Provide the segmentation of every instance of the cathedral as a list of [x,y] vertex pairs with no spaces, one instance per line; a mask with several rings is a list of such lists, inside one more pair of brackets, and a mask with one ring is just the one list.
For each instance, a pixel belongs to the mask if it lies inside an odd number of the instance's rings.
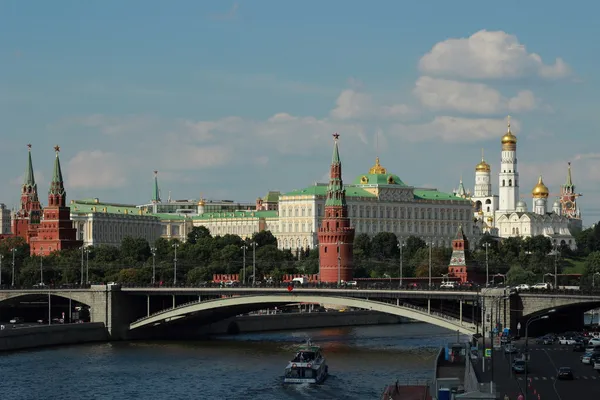
[[[572,248],[576,246],[573,233],[582,229],[581,214],[575,200],[581,195],[575,192],[575,186],[572,182],[571,167],[569,162],[566,185],[561,186],[560,193],[552,195],[540,176],[530,195],[520,196],[520,183],[517,159],[517,137],[512,133],[509,119],[507,131],[501,139],[501,161],[498,173],[498,194],[493,194],[491,167],[482,155],[481,162],[475,166],[475,185],[472,194],[466,191],[461,180],[456,196],[471,199],[474,209],[474,218],[481,227],[482,231],[501,238],[520,236],[527,237],[542,235],[549,237],[555,246],[566,245]],[[532,198],[531,212],[522,198]],[[552,196],[557,198],[551,206],[547,203]]]

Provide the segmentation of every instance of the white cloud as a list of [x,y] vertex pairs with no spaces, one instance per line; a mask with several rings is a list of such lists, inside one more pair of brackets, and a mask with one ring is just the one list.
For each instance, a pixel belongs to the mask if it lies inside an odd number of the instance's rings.
[[89,189],[120,188],[126,186],[128,179],[127,168],[123,161],[122,155],[118,155],[115,153],[109,153],[97,150],[91,151],[80,151],[67,163],[66,170],[66,187],[77,189],[82,188]]
[[415,112],[408,106],[403,104],[399,104],[383,106],[376,104],[372,96],[369,94],[352,89],[345,89],[338,97],[336,101],[336,107],[330,112],[330,116],[335,119],[343,120],[347,120],[365,118],[372,118],[383,117],[398,118],[411,115]]
[[[499,138],[506,129],[506,122],[501,119],[492,119],[486,118],[474,119],[445,116],[437,116],[429,123],[408,125],[406,124],[396,124],[392,126],[391,134],[412,142],[430,141],[439,140],[452,143],[459,142],[468,142],[481,141]],[[518,132],[520,125],[519,121],[511,120],[511,127],[513,132]]]
[[524,45],[520,43],[517,37],[502,31],[493,31],[481,30],[466,38],[452,38],[435,44],[431,50],[420,59],[419,66],[422,71],[428,74],[459,77],[469,79],[488,79],[515,78],[527,76],[537,76],[550,79],[561,78],[570,75],[570,68],[561,58],[557,58],[553,64],[545,64],[537,53],[529,53]]
[[504,98],[500,92],[484,84],[478,83],[468,83],[444,79],[438,79],[422,75],[417,81],[413,93],[423,106],[436,110],[449,110],[464,113],[487,114],[494,114],[507,111],[520,112],[532,110],[537,106],[535,97],[532,92],[527,90],[519,92],[515,97],[508,99]]
[[[40,184],[45,185],[49,184],[46,180],[45,174],[41,171],[37,170],[34,169],[34,177],[35,181],[38,186],[38,193],[39,192],[39,188]],[[25,178],[25,172],[23,172],[23,174],[18,177],[14,178],[10,181],[10,184],[13,185],[20,187],[22,186]]]

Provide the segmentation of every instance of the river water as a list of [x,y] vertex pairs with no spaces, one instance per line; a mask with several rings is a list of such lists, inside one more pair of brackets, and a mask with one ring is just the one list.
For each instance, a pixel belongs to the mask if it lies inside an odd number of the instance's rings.
[[[402,381],[431,379],[435,355],[441,346],[456,339],[456,334],[431,325],[414,323],[410,324],[318,329],[292,332],[286,331],[218,337],[203,341],[171,342],[136,342],[80,345],[0,354],[0,400],[87,399],[123,399],[182,400],[186,399],[229,400],[243,399],[262,400],[304,399],[379,399],[384,387],[398,379]],[[323,385],[282,385],[283,369],[293,355],[295,347],[309,337],[314,343],[322,346],[329,365],[330,376]]]

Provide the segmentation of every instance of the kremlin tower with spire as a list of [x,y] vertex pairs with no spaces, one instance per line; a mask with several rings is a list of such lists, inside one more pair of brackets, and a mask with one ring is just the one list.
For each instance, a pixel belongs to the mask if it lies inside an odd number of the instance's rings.
[[37,229],[40,223],[42,213],[37,190],[37,185],[35,181],[31,152],[32,145],[28,143],[28,160],[20,197],[20,208],[13,217],[12,222],[12,234],[23,238],[28,244],[31,238],[37,236]]
[[30,255],[48,255],[55,251],[63,250],[81,247],[83,243],[81,240],[77,240],[77,232],[73,225],[70,215],[70,208],[66,206],[66,196],[60,163],[59,155],[60,147],[56,145],[54,149],[56,154],[52,180],[50,184],[48,195],[48,205],[43,210],[43,218],[37,230],[37,236],[30,239]]
[[331,283],[345,281],[351,281],[353,276],[353,246],[355,229],[351,227],[346,200],[346,195],[342,179],[342,167],[339,154],[338,144],[339,134],[335,133],[332,161],[330,169],[330,179],[327,191],[325,206],[325,214],[318,232],[319,252],[319,273],[321,282]]

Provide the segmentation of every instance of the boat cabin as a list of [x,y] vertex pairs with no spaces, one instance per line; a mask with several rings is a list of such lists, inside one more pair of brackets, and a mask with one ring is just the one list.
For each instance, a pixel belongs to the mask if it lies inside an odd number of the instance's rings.
[[310,348],[306,349],[301,349],[296,355],[292,361],[294,363],[308,363],[313,362],[321,358],[320,350],[318,348],[312,349],[313,348]]

